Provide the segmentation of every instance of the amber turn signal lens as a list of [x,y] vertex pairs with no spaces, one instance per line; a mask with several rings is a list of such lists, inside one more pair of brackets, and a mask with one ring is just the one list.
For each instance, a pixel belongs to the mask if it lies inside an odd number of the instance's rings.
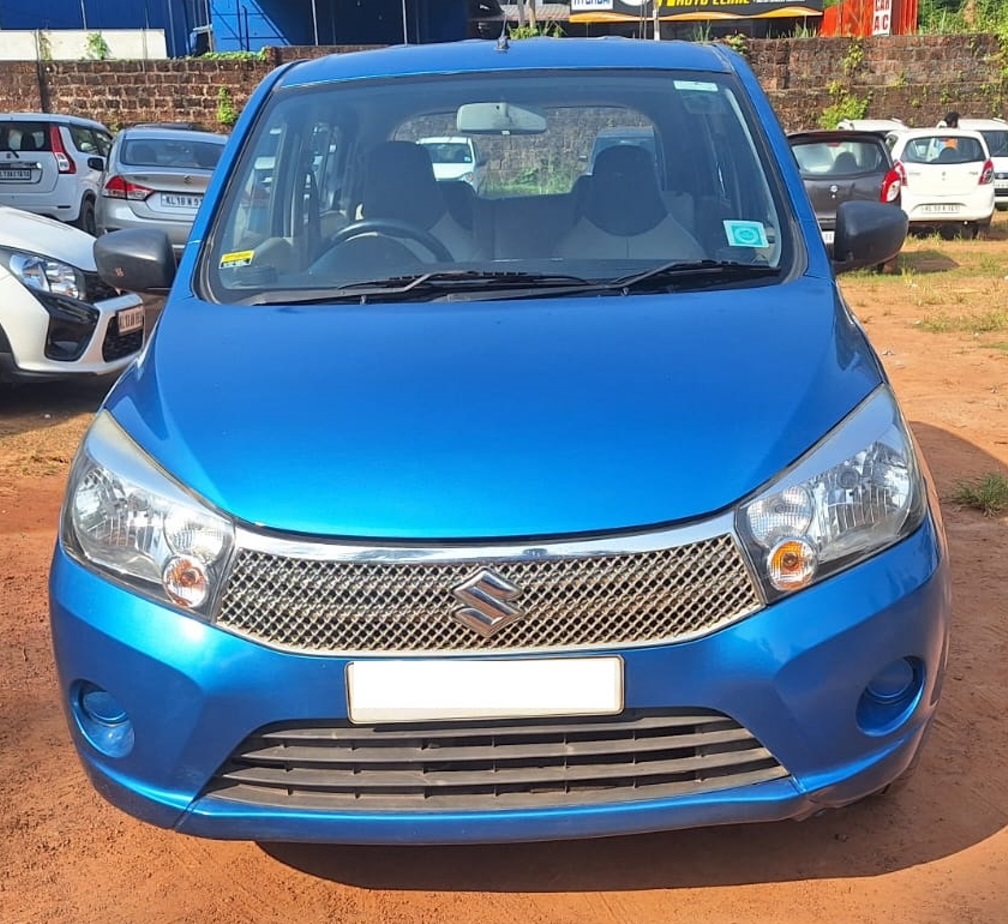
[[803,588],[810,583],[815,574],[817,566],[817,557],[814,549],[807,541],[793,538],[783,540],[773,547],[768,556],[767,567],[770,580],[774,587],[783,591],[791,591]]
[[165,591],[175,603],[188,608],[200,606],[205,600],[209,589],[208,577],[203,562],[190,556],[177,556],[170,559],[166,565],[162,574],[162,581]]

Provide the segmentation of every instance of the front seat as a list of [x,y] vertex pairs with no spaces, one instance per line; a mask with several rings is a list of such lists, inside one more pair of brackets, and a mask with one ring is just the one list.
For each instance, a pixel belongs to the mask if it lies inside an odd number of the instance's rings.
[[694,237],[669,213],[660,191],[652,154],[640,146],[627,144],[605,148],[597,157],[584,194],[580,217],[574,226],[559,242],[555,250],[557,256],[569,258],[604,259],[631,258],[686,261],[704,259],[705,252]]
[[[388,141],[375,146],[369,153],[361,204],[362,219],[385,219],[402,222],[428,232],[444,244],[456,261],[471,260],[476,252],[474,235],[454,218],[434,174],[432,162],[423,146],[406,141]],[[404,244],[429,261],[430,255],[421,246],[403,239]]]

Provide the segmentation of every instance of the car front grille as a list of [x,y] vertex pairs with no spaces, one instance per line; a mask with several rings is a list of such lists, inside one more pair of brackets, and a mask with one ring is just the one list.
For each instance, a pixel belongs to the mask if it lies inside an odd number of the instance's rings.
[[107,362],[131,355],[139,351],[143,344],[144,328],[120,336],[116,322],[112,321],[108,326],[102,345],[102,358]]
[[[452,561],[322,560],[244,548],[237,551],[216,619],[219,626],[272,647],[325,654],[451,652],[596,648],[674,641],[711,632],[758,610],[762,603],[733,536],[724,534],[668,548],[614,554]],[[486,568],[521,591],[510,602],[524,614],[486,639],[457,618],[461,602],[452,592]]]
[[353,726],[346,724],[302,724],[266,727],[243,741],[213,778],[204,793],[252,805],[323,811],[477,811],[613,804],[688,796],[785,778],[788,772],[750,732],[725,715],[709,710],[632,711],[615,718],[425,725]]

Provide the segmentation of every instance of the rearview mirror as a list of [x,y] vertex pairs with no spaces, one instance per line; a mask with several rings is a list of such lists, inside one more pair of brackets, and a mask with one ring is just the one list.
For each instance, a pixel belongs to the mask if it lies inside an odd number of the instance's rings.
[[103,282],[117,289],[140,293],[164,294],[169,290],[175,275],[177,265],[171,241],[163,231],[137,228],[114,231],[97,238],[94,243],[93,250],[98,273]]
[[522,134],[540,134],[546,131],[546,119],[542,114],[534,110],[504,102],[463,104],[457,111],[456,118],[457,132],[472,134],[499,134],[503,135]]

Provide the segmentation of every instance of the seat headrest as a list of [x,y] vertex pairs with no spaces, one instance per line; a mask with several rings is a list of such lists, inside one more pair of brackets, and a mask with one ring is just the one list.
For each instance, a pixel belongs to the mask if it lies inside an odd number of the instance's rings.
[[840,174],[855,173],[858,169],[858,164],[854,155],[851,152],[845,151],[838,154],[832,165],[832,172]]
[[595,161],[584,205],[584,217],[607,233],[624,236],[633,236],[651,230],[668,216],[663,203],[656,173],[653,155],[643,147],[633,144],[623,144],[609,147],[600,152]]
[[432,163],[426,150],[421,145],[404,141],[389,141],[377,145],[369,152],[362,199],[362,211],[364,219],[388,219],[402,221],[425,230],[433,226],[445,213],[446,205],[435,177]]

